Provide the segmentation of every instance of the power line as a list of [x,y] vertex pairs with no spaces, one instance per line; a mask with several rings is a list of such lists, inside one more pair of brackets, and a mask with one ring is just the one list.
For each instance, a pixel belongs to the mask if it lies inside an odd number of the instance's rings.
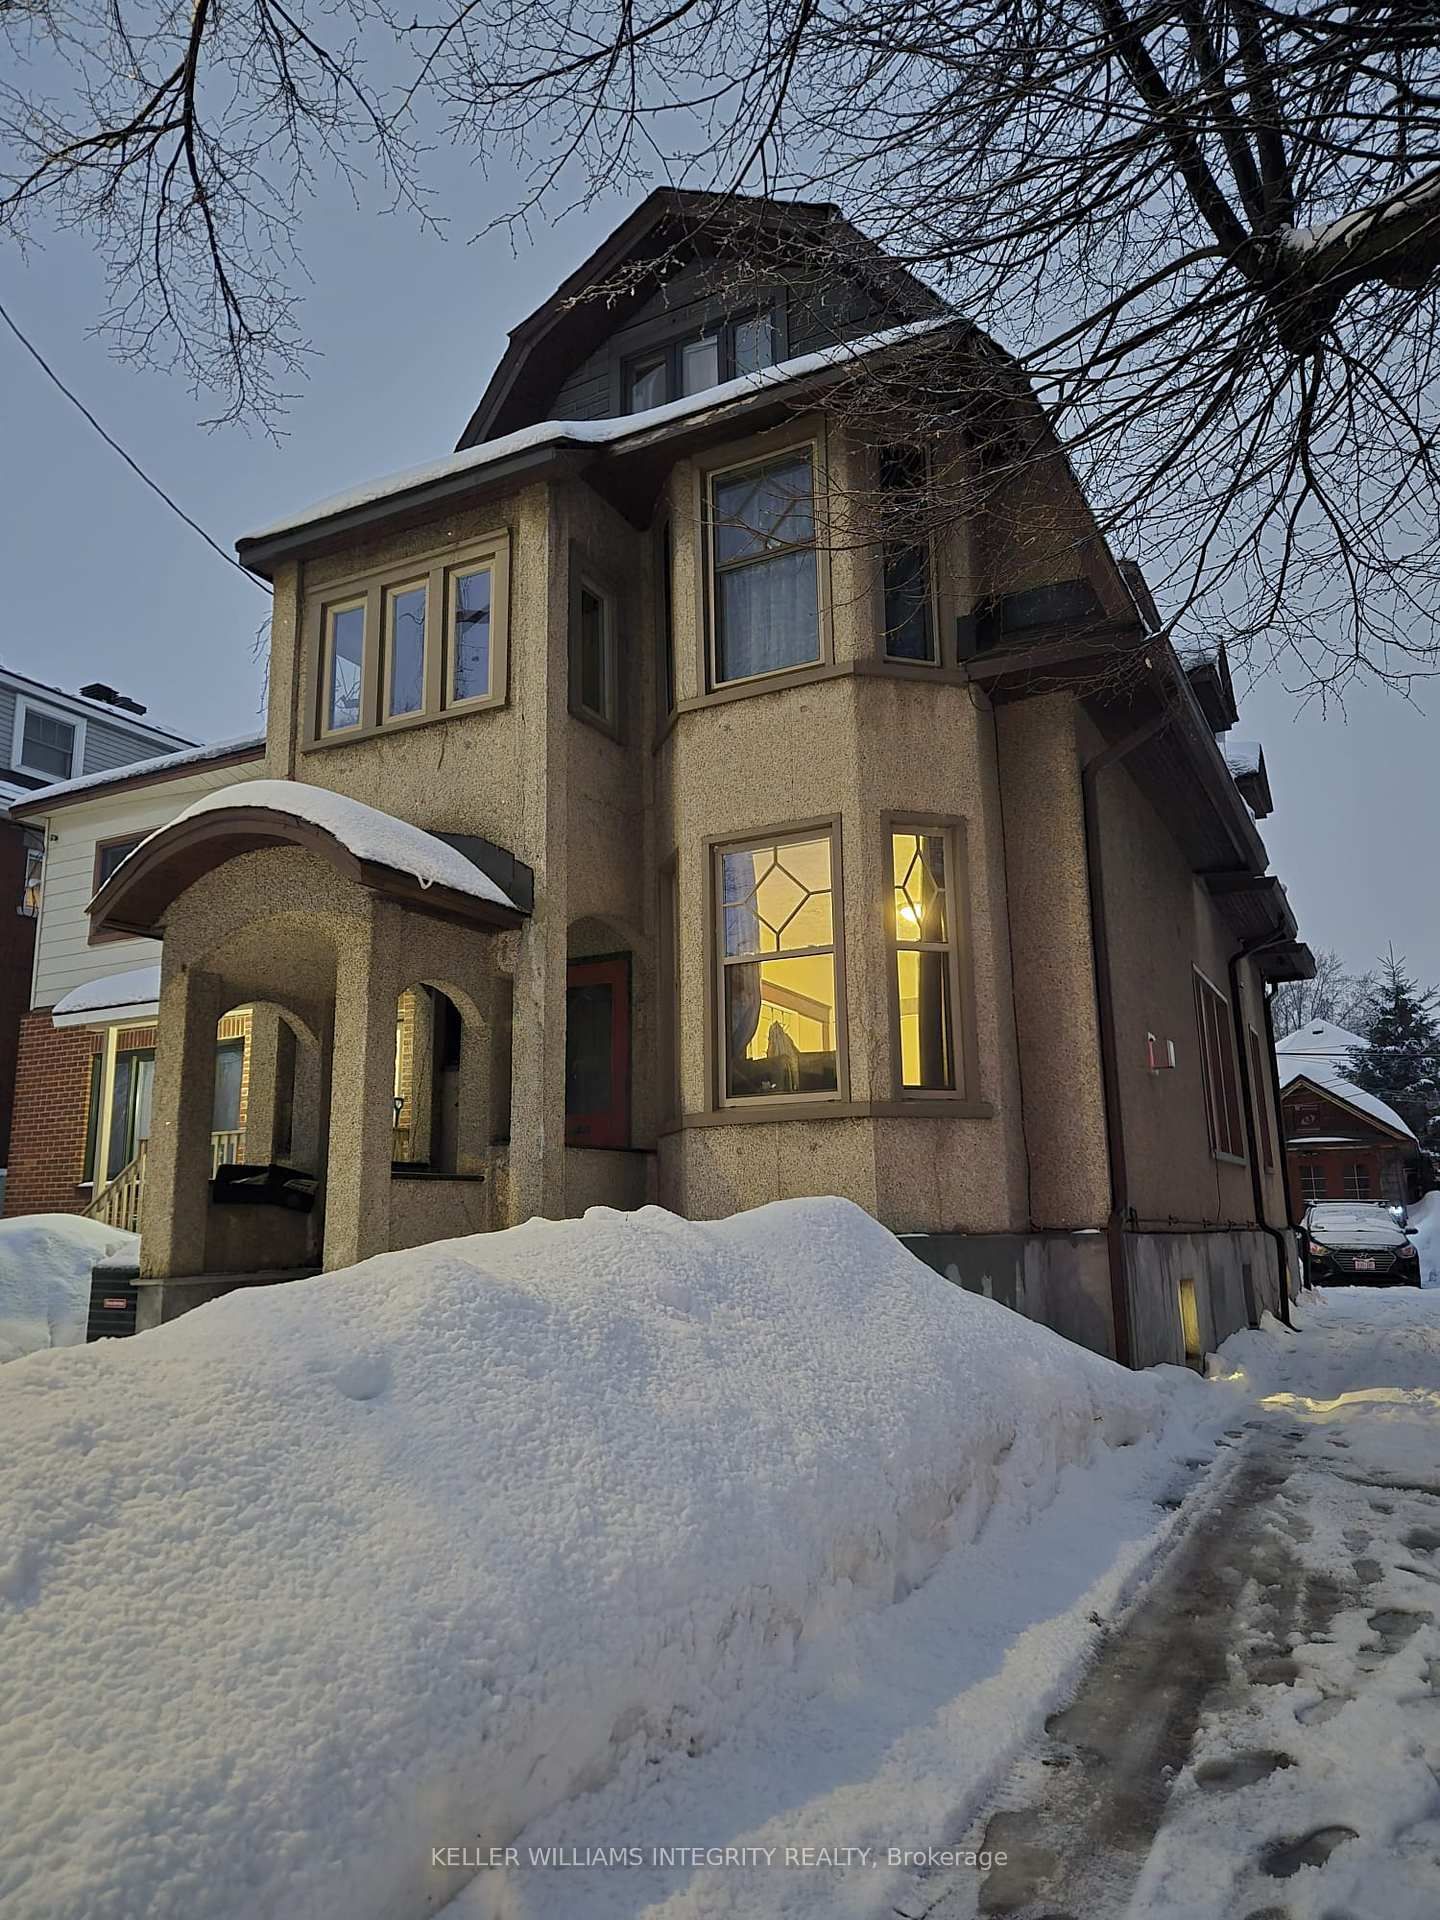
[[111,449],[124,461],[145,485],[225,562],[262,591],[271,592],[269,584],[246,568],[228,552],[158,484],[112,436],[72,390],[68,388],[21,329],[1,302],[0,318],[49,379],[74,406]]

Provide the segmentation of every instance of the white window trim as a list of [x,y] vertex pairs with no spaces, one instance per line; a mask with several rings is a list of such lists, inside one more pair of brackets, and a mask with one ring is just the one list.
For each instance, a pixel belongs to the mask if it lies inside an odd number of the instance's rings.
[[[11,766],[16,770],[53,783],[60,779],[78,777],[83,772],[87,729],[87,721],[80,716],[17,692],[11,759]],[[27,715],[32,712],[52,718],[74,730],[71,770],[68,775],[58,776],[51,770],[28,765],[23,758],[24,729]]]

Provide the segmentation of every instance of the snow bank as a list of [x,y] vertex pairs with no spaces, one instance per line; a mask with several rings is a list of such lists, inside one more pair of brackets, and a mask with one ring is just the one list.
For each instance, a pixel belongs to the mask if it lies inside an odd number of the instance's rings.
[[666,1756],[682,1767],[846,1622],[866,1621],[963,1559],[987,1515],[1020,1525],[1051,1503],[1062,1471],[1158,1430],[1166,1392],[941,1279],[848,1202],[787,1201],[716,1224],[690,1224],[657,1209],[549,1223],[382,1256],[344,1273],[229,1297],[152,1334],[19,1365],[0,1403],[0,1696],[0,1897],[32,1920],[297,1915],[313,1920],[403,1920],[435,1909],[468,1875],[432,1868],[431,1847],[503,1844],[549,1809]]
[[98,1259],[139,1245],[137,1236],[76,1215],[46,1214],[0,1220],[0,1364],[37,1350],[84,1344],[92,1267]]
[[1440,1287],[1440,1191],[1432,1190],[1408,1208],[1408,1220],[1420,1258],[1423,1287],[1428,1288]]
[[234,807],[269,809],[300,819],[329,833],[359,859],[374,862],[414,876],[424,885],[438,884],[506,906],[514,905],[503,890],[464,855],[434,834],[346,795],[293,780],[259,779],[208,792],[183,810],[170,827],[208,812]]

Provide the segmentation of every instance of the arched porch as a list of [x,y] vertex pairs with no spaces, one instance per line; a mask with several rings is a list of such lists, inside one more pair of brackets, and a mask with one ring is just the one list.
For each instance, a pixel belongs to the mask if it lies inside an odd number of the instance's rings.
[[[155,933],[163,947],[148,1169],[141,1218],[141,1278],[168,1294],[140,1319],[152,1323],[234,1286],[348,1265],[381,1251],[503,1224],[496,1197],[509,1183],[508,1147],[496,1138],[496,1049],[523,914],[481,869],[438,838],[336,796],[323,796],[338,825],[305,818],[305,789],[294,783],[249,783],[237,804],[184,815],[134,853],[91,904],[94,926]],[[216,1019],[240,1003],[255,1008],[244,1168],[213,1171],[209,1143]],[[397,1005],[406,993],[421,1010],[426,1154],[397,1157]],[[275,785],[287,805],[255,805],[256,786]],[[437,1072],[444,1079],[443,1111],[436,1106]],[[437,1035],[434,1008],[451,1009]]]

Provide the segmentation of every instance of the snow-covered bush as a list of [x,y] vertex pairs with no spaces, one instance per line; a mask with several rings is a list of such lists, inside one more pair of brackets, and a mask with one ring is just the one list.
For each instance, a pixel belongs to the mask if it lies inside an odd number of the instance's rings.
[[36,1350],[84,1343],[93,1267],[103,1257],[138,1245],[137,1236],[73,1214],[41,1214],[0,1221],[0,1364]]
[[383,1256],[340,1274],[231,1296],[147,1336],[20,1362],[0,1396],[0,1906],[33,1920],[404,1919],[435,1910],[466,1876],[432,1869],[431,1848],[499,1844],[636,1755],[697,1751],[839,1620],[893,1603],[977,1532],[994,1502],[1043,1507],[1064,1465],[1155,1430],[1161,1389],[940,1278],[848,1202],[815,1199],[697,1225],[655,1209],[524,1227]]

